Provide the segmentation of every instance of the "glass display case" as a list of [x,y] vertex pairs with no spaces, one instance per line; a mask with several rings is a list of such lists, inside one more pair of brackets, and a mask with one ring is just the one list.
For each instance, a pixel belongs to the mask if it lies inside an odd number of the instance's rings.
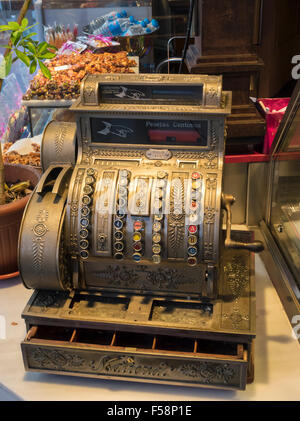
[[[142,19],[146,18],[150,19],[154,18],[158,20],[160,27],[158,31],[153,34],[153,44],[156,50],[163,49],[162,55],[166,58],[166,49],[168,38],[175,36],[185,36],[190,0],[95,0],[70,0],[66,2],[62,2],[59,0],[35,0],[35,8],[41,17],[40,21],[45,25],[51,25],[59,20],[63,24],[67,25],[71,22],[77,22],[79,31],[90,21],[96,17],[112,11],[120,11],[125,10],[136,19]],[[199,31],[193,24],[192,35]],[[198,14],[198,5],[196,5],[194,16]],[[195,22],[199,21],[195,18]]]
[[[8,121],[12,115],[21,110],[22,95],[26,92],[29,82],[32,77],[27,70],[26,66],[19,60],[11,64],[13,65],[9,76],[5,79],[0,97],[0,138],[9,138],[10,141],[13,136],[12,130],[8,135],[7,126]],[[10,21],[16,21],[24,1],[16,0],[0,0],[0,25],[5,25]],[[8,44],[9,34],[6,30],[0,33],[0,63],[1,61],[5,50],[4,46]],[[29,25],[34,25],[36,21],[35,20],[34,7],[32,3],[27,12],[26,17],[29,21]],[[24,127],[22,138],[28,136],[29,132],[28,128]]]
[[299,288],[300,286],[300,106],[300,89],[298,89],[293,107],[290,111],[290,118],[286,121],[285,126],[282,130],[281,135],[272,156],[273,166],[273,181],[269,221],[269,226],[292,270]]
[[[26,15],[31,25],[37,24],[34,29],[37,34],[34,38],[40,42],[45,40],[49,42],[45,33],[45,28],[58,26],[68,30],[76,26],[76,30],[79,36],[83,35],[83,30],[89,23],[97,18],[113,11],[118,12],[126,11],[128,16],[133,16],[136,20],[149,19],[156,19],[159,24],[159,29],[152,33],[144,36],[123,36],[116,39],[120,44],[119,50],[127,51],[128,55],[136,57],[140,73],[153,73],[157,71],[157,66],[169,56],[181,56],[187,25],[190,0],[84,0],[71,0],[64,2],[57,0],[32,0],[30,7]],[[31,136],[40,134],[51,116],[51,112],[57,108],[68,108],[73,101],[60,101],[59,105],[34,102],[30,103],[21,103],[22,96],[26,91],[32,78],[25,66],[22,62],[18,61],[13,66],[10,84],[16,85],[18,97],[14,103],[9,105],[9,109],[2,119],[3,133],[5,132],[6,122],[11,114],[23,104],[29,109],[29,132]],[[23,2],[18,0],[1,0],[0,5],[0,23],[5,24],[9,21],[17,20]],[[5,37],[8,33],[4,32],[0,34],[2,40],[1,44],[7,44]],[[195,27],[193,23],[191,35],[195,34]],[[196,18],[197,11],[196,6],[194,15]],[[4,53],[3,47],[0,52]]]
[[137,19],[152,18],[152,0],[70,0],[63,2],[60,0],[38,0],[35,2],[37,11],[40,6],[44,25],[53,25],[55,22],[67,25],[74,22],[78,24],[78,30],[79,32],[92,20],[99,16],[104,15],[113,11],[121,12],[125,9],[128,15],[132,15]]
[[267,240],[268,248],[279,270],[273,274],[274,283],[292,321],[294,314],[299,314],[300,306],[300,79],[296,86],[286,113],[274,140],[269,171],[269,181],[268,196],[265,222],[262,223],[263,231]]

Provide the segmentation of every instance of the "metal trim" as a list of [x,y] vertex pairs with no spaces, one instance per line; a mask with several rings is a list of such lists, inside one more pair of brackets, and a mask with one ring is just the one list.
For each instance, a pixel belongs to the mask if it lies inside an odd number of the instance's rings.
[[[294,278],[268,227],[265,221],[261,221],[259,225],[262,238],[263,238],[266,245],[265,249],[261,255],[263,261],[281,301],[289,319],[290,324],[293,316],[300,314],[300,290],[296,283]],[[299,342],[300,344],[300,337]]]

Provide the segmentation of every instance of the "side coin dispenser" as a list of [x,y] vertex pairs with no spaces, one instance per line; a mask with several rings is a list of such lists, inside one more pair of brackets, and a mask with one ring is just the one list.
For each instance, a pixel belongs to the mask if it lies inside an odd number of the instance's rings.
[[[19,245],[19,268],[24,285],[35,290],[22,315],[26,322],[27,334],[21,345],[26,370],[51,373],[179,385],[234,389],[244,389],[253,376],[253,342],[255,335],[255,294],[253,254],[262,250],[262,243],[253,240],[251,232],[231,231],[231,207],[235,199],[222,191],[225,119],[231,111],[231,93],[222,91],[222,77],[199,75],[103,75],[85,77],[81,87],[81,98],[70,108],[76,114],[76,123],[51,121],[44,131],[41,152],[44,173],[27,206],[21,226]],[[222,230],[223,209],[225,213],[226,230]]]

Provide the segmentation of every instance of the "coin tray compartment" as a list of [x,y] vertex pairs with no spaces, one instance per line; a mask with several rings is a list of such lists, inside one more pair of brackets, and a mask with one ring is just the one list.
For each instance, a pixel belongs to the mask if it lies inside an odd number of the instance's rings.
[[38,326],[35,326],[31,328],[27,335],[27,338],[30,339],[34,338],[34,340],[42,341],[45,340],[52,341],[50,340],[67,342],[71,340],[74,329],[70,328],[55,326],[49,326],[42,325]]
[[69,309],[72,313],[73,310],[79,310],[90,315],[98,315],[100,314],[104,317],[114,317],[120,319],[124,319],[130,302],[130,298],[126,297],[119,297],[101,296],[86,294],[75,294],[70,304]]
[[153,343],[153,335],[151,335],[140,333],[116,332],[116,338],[114,344],[114,346],[125,347],[132,347],[138,349],[138,348],[145,349],[152,349]]
[[24,342],[39,343],[43,342],[48,344],[52,342],[71,343],[76,346],[82,344],[92,347],[102,347],[114,349],[122,349],[149,350],[153,353],[190,353],[194,355],[210,355],[216,357],[221,356],[225,356],[238,359],[243,358],[243,352],[248,349],[246,344],[238,344],[234,342],[207,339],[191,338],[168,335],[157,335],[142,333],[111,331],[113,330],[81,328],[73,329],[62,327],[57,327],[41,325],[31,327]]
[[75,329],[73,334],[72,343],[80,343],[98,345],[111,345],[113,338],[113,332],[111,332],[103,330],[81,329]]
[[205,303],[195,303],[189,302],[171,301],[153,300],[153,302],[150,315],[149,320],[154,321],[162,321],[171,323],[175,321],[179,324],[183,323],[192,324],[199,324],[203,318],[209,318],[213,313],[213,304]]

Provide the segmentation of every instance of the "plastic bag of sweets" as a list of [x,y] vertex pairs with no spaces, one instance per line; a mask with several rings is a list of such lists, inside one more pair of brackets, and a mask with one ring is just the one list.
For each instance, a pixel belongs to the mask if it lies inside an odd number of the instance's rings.
[[55,23],[53,26],[44,27],[45,40],[51,45],[53,45],[57,48],[60,49],[63,45],[65,43],[68,41],[75,41],[78,35],[78,26],[77,24],[73,25],[73,26],[72,30],[69,24],[67,27]]

